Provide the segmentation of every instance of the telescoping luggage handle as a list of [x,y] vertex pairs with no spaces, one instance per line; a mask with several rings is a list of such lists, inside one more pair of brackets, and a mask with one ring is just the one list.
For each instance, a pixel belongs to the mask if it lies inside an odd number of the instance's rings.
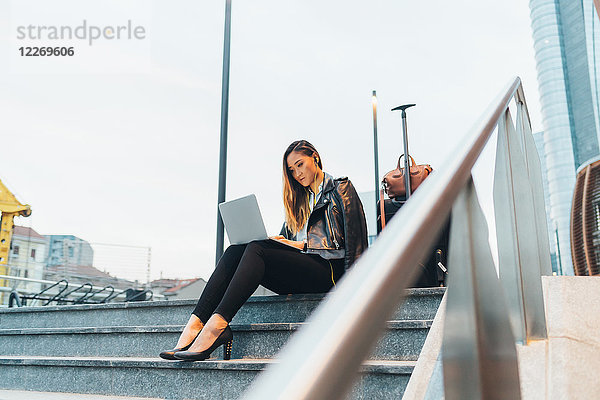
[[[415,104],[405,104],[394,108],[390,111],[402,110],[401,111],[403,134],[404,154],[405,158],[404,173],[405,178],[404,180],[406,193],[405,195],[405,199],[408,200],[410,193],[410,167],[409,163],[408,140],[407,134],[406,115],[406,109],[417,105]],[[381,188],[380,205],[380,212],[382,224],[382,230],[385,226],[385,213],[384,208],[383,187]],[[398,164],[398,169],[400,169],[400,157]]]
[[404,166],[405,185],[406,191],[406,199],[407,201],[411,194],[410,177],[409,153],[408,142],[407,127],[406,118],[406,109],[417,105],[415,104],[406,104],[393,108],[391,111],[401,110],[403,138],[405,159]]

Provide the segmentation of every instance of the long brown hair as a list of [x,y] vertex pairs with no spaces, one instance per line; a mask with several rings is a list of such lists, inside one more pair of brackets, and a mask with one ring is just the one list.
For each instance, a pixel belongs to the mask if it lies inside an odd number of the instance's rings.
[[294,235],[302,228],[308,219],[310,213],[308,189],[301,185],[293,176],[287,165],[287,158],[291,152],[298,152],[315,159],[318,166],[322,171],[321,158],[315,147],[306,140],[301,140],[291,143],[284,153],[283,158],[283,200],[287,227]]

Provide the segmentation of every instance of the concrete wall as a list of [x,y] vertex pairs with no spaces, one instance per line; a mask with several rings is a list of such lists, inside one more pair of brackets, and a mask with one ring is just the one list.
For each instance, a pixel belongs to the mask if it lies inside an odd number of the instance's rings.
[[600,277],[544,277],[543,282],[548,330],[548,357],[546,367],[548,376],[549,399],[585,399],[600,398]]
[[[548,339],[530,342],[525,345],[517,345],[517,349],[521,390],[521,398],[525,400],[549,400],[600,399],[600,277],[542,276],[547,327]],[[440,352],[443,330],[444,307],[441,306],[432,326],[404,395],[403,400],[443,399],[443,382]]]
[[557,277],[542,277],[547,325],[548,340],[531,342],[525,346],[517,345],[521,384],[522,398],[527,400],[548,399],[552,400],[583,399],[593,399],[600,398],[600,277],[578,277],[556,276]]

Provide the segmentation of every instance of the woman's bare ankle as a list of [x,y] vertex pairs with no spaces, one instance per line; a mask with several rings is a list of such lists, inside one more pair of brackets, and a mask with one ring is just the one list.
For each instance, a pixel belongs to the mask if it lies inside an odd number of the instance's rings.
[[191,343],[195,339],[199,332],[203,329],[204,325],[200,319],[196,315],[192,314],[189,319],[183,331],[180,336],[176,346],[178,348],[184,347]]
[[202,329],[204,325],[200,319],[194,314],[193,313],[190,317],[186,326],[187,327],[189,326],[190,328],[197,329],[201,330]]
[[211,324],[210,325],[210,326],[218,329],[223,329],[227,327],[228,323],[226,319],[221,315],[217,313],[214,313],[207,322],[207,325]]
[[198,352],[203,351],[209,348],[215,341],[222,332],[227,328],[228,324],[227,320],[223,316],[219,314],[215,313],[209,319],[206,323],[204,328],[203,328],[202,332],[194,342],[188,351]]

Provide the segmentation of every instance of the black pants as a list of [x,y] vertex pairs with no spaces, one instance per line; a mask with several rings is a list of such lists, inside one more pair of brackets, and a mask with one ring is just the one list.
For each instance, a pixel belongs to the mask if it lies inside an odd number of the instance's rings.
[[246,245],[233,245],[228,248],[220,259],[205,288],[193,312],[205,324],[213,313],[218,313],[230,322],[241,307],[261,284],[268,289],[279,294],[320,293],[328,292],[344,272],[343,260],[326,260],[317,255],[304,254],[280,244],[267,240],[252,242]]

